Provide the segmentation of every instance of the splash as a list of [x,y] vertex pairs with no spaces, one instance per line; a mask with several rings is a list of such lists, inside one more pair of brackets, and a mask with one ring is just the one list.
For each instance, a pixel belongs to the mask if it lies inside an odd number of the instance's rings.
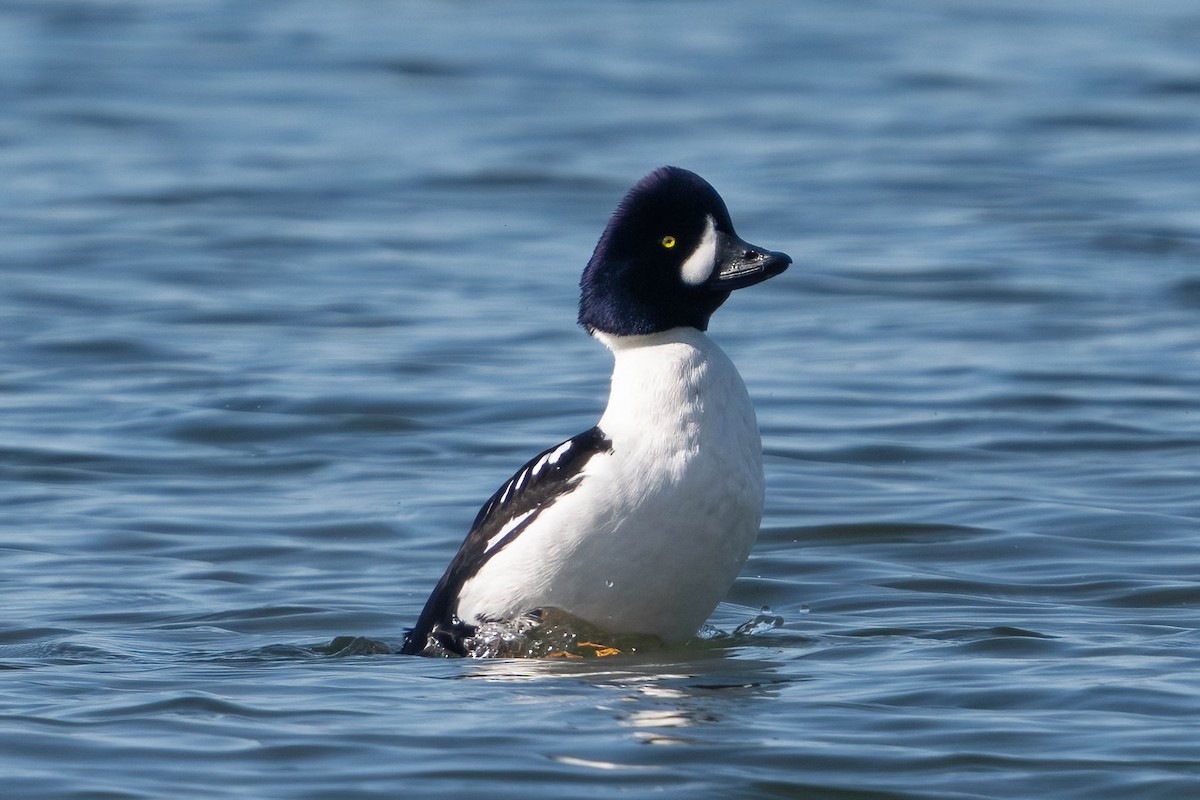
[[699,638],[707,640],[742,639],[764,634],[782,626],[785,621],[783,617],[773,613],[770,607],[763,605],[756,616],[740,624],[731,632],[724,631],[709,624],[704,625],[699,633]]
[[609,633],[565,612],[555,609],[546,609],[520,617],[513,621],[484,623],[478,627],[475,635],[467,641],[469,655],[474,658],[551,658],[574,659],[597,658],[635,654],[663,647],[661,640],[654,636]]
[[748,637],[763,634],[773,629],[781,627],[784,623],[783,617],[772,613],[770,607],[765,605],[760,608],[759,614],[735,628],[733,634],[734,638]]
[[[526,615],[514,621],[483,623],[468,643],[469,655],[474,658],[543,658],[584,659],[636,654],[664,648],[662,641],[653,636],[609,633],[565,612],[555,609],[546,609]],[[782,626],[786,620],[773,612],[769,606],[762,606],[756,616],[741,623],[729,633],[707,624],[696,635],[702,640],[740,640],[762,635]]]

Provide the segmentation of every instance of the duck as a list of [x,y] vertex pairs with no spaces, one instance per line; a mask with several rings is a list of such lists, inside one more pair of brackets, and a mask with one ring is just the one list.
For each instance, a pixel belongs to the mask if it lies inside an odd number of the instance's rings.
[[596,425],[533,456],[486,500],[399,651],[411,655],[469,656],[479,627],[557,611],[604,632],[654,637],[668,646],[694,637],[736,580],[757,537],[765,503],[761,439],[749,393],[733,362],[706,333],[712,315],[734,292],[780,275],[793,262],[788,255],[748,243],[737,236],[724,200],[706,180],[686,169],[664,165],[639,180],[616,206],[581,276],[578,323],[613,354],[613,367],[607,405]]

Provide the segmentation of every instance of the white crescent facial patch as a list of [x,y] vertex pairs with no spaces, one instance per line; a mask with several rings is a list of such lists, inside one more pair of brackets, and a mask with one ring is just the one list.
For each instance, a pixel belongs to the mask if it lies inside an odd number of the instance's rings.
[[714,220],[711,215],[707,217],[705,230],[695,249],[681,265],[681,276],[684,283],[694,286],[702,284],[709,279],[716,265],[717,247],[717,240]]

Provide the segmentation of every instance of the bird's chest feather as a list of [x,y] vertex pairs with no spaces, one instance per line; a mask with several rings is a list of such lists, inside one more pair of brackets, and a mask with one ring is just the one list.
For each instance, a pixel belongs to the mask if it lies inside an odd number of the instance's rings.
[[761,446],[753,410],[740,376],[719,350],[706,351],[682,344],[667,344],[628,354],[619,352],[609,405],[599,425],[613,442],[612,452],[595,467],[617,501],[648,512],[662,505],[661,512],[703,528],[705,515],[741,507],[746,501],[761,502]]
[[753,410],[741,378],[726,356],[700,333],[691,341],[670,341],[625,352],[618,350],[609,405],[600,424],[614,442],[612,451],[596,469],[607,480],[610,496],[626,508],[616,533],[626,532],[633,543],[619,535],[620,546],[686,563],[693,552],[697,559],[727,557],[743,559],[749,546],[744,528],[752,525],[756,532],[762,505],[761,445]]

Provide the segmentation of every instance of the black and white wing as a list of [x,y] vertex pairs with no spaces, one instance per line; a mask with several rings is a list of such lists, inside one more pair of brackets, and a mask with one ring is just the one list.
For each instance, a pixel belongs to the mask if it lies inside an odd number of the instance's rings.
[[464,640],[474,634],[474,626],[460,620],[455,615],[458,597],[463,586],[489,559],[517,537],[547,508],[575,487],[582,478],[582,470],[589,460],[598,453],[611,452],[612,443],[597,426],[541,453],[523,466],[483,505],[458,552],[430,596],[414,628],[408,633],[400,653],[415,654],[445,652],[466,656]]

